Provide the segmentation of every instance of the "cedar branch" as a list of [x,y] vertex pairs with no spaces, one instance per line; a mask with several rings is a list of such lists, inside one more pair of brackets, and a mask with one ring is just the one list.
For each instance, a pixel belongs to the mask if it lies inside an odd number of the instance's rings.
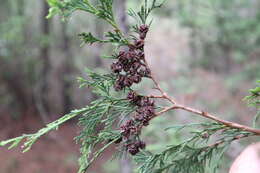
[[[162,114],[174,109],[179,109],[196,114],[208,119],[218,122],[225,125],[229,127],[240,129],[244,131],[250,132],[254,134],[255,135],[260,136],[260,129],[253,128],[248,126],[225,120],[221,119],[214,115],[204,111],[196,109],[183,105],[179,104],[164,91],[160,86],[158,82],[155,78],[153,74],[151,72],[151,79],[154,83],[156,88],[155,89],[159,90],[162,95],[160,96],[154,96],[152,95],[149,97],[154,98],[165,99],[172,103],[172,106],[164,108],[162,111],[156,113],[153,118],[154,118]],[[145,62],[147,65],[148,66],[147,62],[145,60]]]

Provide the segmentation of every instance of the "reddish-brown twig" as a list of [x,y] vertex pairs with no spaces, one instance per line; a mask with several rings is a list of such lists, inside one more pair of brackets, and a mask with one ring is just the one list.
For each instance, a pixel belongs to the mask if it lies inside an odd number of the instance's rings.
[[179,109],[187,111],[201,116],[215,121],[225,125],[229,127],[231,127],[239,129],[250,132],[254,133],[256,135],[260,135],[260,130],[236,123],[221,119],[216,116],[213,115],[207,112],[203,111],[188,107],[188,106],[181,105],[179,104],[175,104],[174,106],[168,107],[157,113],[156,113],[155,117],[160,115],[171,110],[175,109]]
[[[260,137],[260,129],[257,129],[243,125],[225,120],[222,119],[207,112],[199,110],[186,106],[182,105],[177,103],[175,99],[172,98],[162,89],[157,81],[154,76],[152,72],[151,73],[151,79],[156,87],[157,91],[158,89],[162,95],[160,96],[149,96],[152,98],[160,98],[165,99],[172,103],[173,105],[165,108],[159,112],[156,113],[153,118],[154,118],[164,113],[174,109],[179,109],[187,111],[201,116],[223,124],[229,127],[235,128],[250,132],[256,135],[259,135]],[[145,61],[146,64],[148,68],[148,65],[146,61]]]

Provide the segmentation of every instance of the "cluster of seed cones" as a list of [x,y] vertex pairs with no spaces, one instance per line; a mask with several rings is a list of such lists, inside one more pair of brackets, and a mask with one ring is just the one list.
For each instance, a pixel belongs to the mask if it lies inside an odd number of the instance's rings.
[[125,88],[126,87],[131,87],[134,83],[138,83],[141,82],[142,78],[145,77],[150,77],[150,71],[148,67],[146,65],[144,59],[145,58],[144,51],[144,40],[148,31],[149,30],[147,25],[143,25],[139,27],[139,39],[135,40],[134,44],[129,44],[127,50],[121,51],[119,53],[117,57],[117,61],[112,64],[111,66],[111,70],[116,74],[117,74],[117,79],[114,85],[115,91],[119,91]]
[[[143,77],[151,78],[151,73],[145,62],[144,45],[144,40],[149,29],[147,25],[143,25],[139,27],[139,39],[134,40],[134,44],[128,45],[127,50],[122,51],[118,54],[116,63],[115,61],[111,66],[111,70],[117,75],[117,78],[114,85],[114,90],[118,91],[122,90],[127,87],[129,88],[135,83],[140,83]],[[137,107],[137,109],[133,117],[122,124],[120,128],[122,137],[114,143],[120,143],[123,141],[127,151],[133,155],[137,154],[140,150],[145,148],[145,143],[140,140],[139,136],[143,127],[148,125],[155,113],[154,106],[154,101],[148,97],[139,95],[133,91],[129,91],[127,98],[131,103]]]
[[149,121],[153,118],[155,114],[154,101],[152,100],[148,97],[139,95],[135,92],[131,90],[128,94],[127,99],[133,104],[137,107],[137,109],[133,117],[125,122],[126,123],[122,124],[120,128],[121,132],[121,138],[116,141],[117,144],[122,142],[123,140],[125,146],[127,150],[130,154],[135,155],[141,150],[139,149],[144,149],[146,145],[145,142],[140,140],[139,136],[143,127],[149,125]]
[[140,149],[144,149],[146,145],[145,142],[141,141],[139,137],[140,134],[143,127],[148,125],[150,120],[152,119],[155,113],[154,105],[154,101],[149,98],[150,97],[142,96],[138,95],[136,92],[132,91],[131,90],[128,94],[127,98],[130,102],[136,106],[137,106],[137,109],[133,117],[125,122],[125,123],[121,125],[120,130],[121,128],[121,136],[122,136],[118,141],[117,139],[116,143],[120,143],[124,140],[125,145],[124,145],[129,153],[133,155],[137,154],[140,150]]
[[128,97],[129,101],[138,107],[134,116],[134,120],[138,122],[143,126],[145,126],[149,125],[149,121],[151,120],[155,113],[154,106],[154,100],[150,99],[149,97],[143,96],[138,95],[136,92],[132,91],[131,90],[128,94],[127,99]]
[[149,98],[145,96],[141,96],[134,92],[135,91],[130,91],[127,98],[130,102],[136,106],[137,106],[137,109],[134,115],[133,119],[126,121],[126,123],[121,126],[121,133],[123,137],[123,139],[127,142],[126,147],[129,153],[133,155],[137,154],[140,150],[145,148],[145,143],[139,139],[139,136],[143,127],[148,125],[150,120],[151,120],[155,113],[154,106],[154,101]]

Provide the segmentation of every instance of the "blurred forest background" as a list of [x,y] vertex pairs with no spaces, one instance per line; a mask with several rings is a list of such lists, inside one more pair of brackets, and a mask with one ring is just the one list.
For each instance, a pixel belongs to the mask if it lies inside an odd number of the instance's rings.
[[[188,0],[174,1],[168,0],[162,8],[153,15],[153,24],[148,36],[145,49],[149,63],[165,89],[171,94],[186,104],[205,109],[210,112],[220,114],[222,118],[250,125],[255,111],[248,108],[242,100],[247,94],[248,89],[254,87],[256,79],[260,77],[260,1],[256,0],[205,0]],[[60,18],[46,19],[48,12],[48,4],[43,0],[0,0],[0,140],[17,136],[23,133],[31,133],[42,127],[47,123],[74,109],[87,104],[96,97],[87,89],[79,89],[76,81],[76,77],[85,75],[84,71],[85,67],[101,71],[108,70],[108,61],[100,56],[110,52],[111,48],[100,45],[82,46],[77,34],[84,31],[92,31],[96,36],[101,37],[103,32],[110,29],[106,24],[87,14],[79,13],[67,22],[61,22]],[[35,144],[32,150],[24,155],[17,150],[11,152],[1,148],[0,153],[0,173],[68,173],[75,172],[77,168],[78,147],[73,140],[79,130],[74,120],[62,127],[57,132],[53,132]],[[199,119],[184,112],[176,112],[169,115],[158,118],[153,121],[152,125],[146,128],[143,136],[150,136],[146,139],[150,144],[148,150],[159,150],[167,145],[179,142],[185,134],[173,135],[173,130],[165,131],[164,128],[176,124],[193,122]],[[104,163],[111,155],[113,148],[92,168],[92,173],[110,173],[117,172],[128,173],[127,166],[131,168],[131,163],[119,163],[115,160]],[[115,11],[118,21],[126,33],[133,20],[125,15],[126,8],[136,8],[140,6],[140,0],[115,0]],[[250,140],[234,143],[225,156],[225,163],[230,163]],[[144,90],[149,88],[150,83],[148,82],[139,87]],[[228,164],[223,164],[222,171],[227,172]]]

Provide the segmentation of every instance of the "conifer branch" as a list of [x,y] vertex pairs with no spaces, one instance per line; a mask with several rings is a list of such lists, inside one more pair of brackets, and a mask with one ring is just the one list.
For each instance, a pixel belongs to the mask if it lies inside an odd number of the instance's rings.
[[[164,113],[174,109],[180,109],[196,114],[208,119],[221,123],[227,126],[239,129],[246,131],[251,132],[258,136],[260,136],[260,129],[258,129],[250,127],[240,124],[228,121],[221,119],[214,115],[204,111],[199,110],[186,106],[179,104],[174,100],[165,92],[163,90],[153,76],[151,78],[156,86],[157,88],[162,94],[161,96],[154,96],[152,95],[149,97],[154,98],[162,98],[167,100],[174,104],[173,105],[173,106],[165,108],[161,111],[155,114],[153,118]],[[255,90],[251,90],[255,95]],[[248,98],[247,96],[246,98]]]
[[[25,139],[24,147],[24,151],[28,151],[31,147],[39,138],[52,130],[56,129],[62,124],[70,119],[80,115],[79,121],[79,125],[82,129],[80,135],[76,137],[76,142],[81,144],[79,163],[80,167],[78,173],[85,173],[92,162],[96,160],[112,143],[118,144],[119,151],[126,151],[133,156],[139,166],[139,173],[161,172],[194,173],[203,173],[207,172],[207,167],[211,167],[215,173],[220,159],[230,144],[232,142],[249,136],[260,135],[260,129],[257,129],[221,119],[214,115],[204,111],[199,110],[180,104],[166,93],[155,78],[146,60],[144,49],[146,35],[149,30],[150,23],[147,22],[149,14],[155,9],[161,7],[162,3],[160,3],[156,0],[145,0],[139,11],[130,10],[128,14],[137,20],[137,24],[133,26],[136,35],[131,39],[127,38],[123,35],[114,18],[114,14],[112,8],[113,0],[96,0],[97,4],[93,5],[90,0],[48,0],[50,7],[48,18],[60,13],[66,19],[74,12],[78,10],[84,11],[104,20],[112,26],[115,30],[106,32],[104,40],[97,38],[90,33],[84,33],[80,34],[81,39],[85,44],[102,43],[109,43],[117,46],[114,54],[108,57],[116,60],[111,66],[111,73],[107,74],[100,74],[87,69],[88,78],[78,78],[81,87],[91,87],[93,93],[97,94],[99,98],[83,109],[72,111],[72,112],[49,124],[44,128],[33,134],[28,134],[12,139],[0,142],[0,146],[10,145],[9,149],[15,147]],[[140,139],[140,135],[143,128],[149,125],[151,120],[171,110],[183,110],[203,117],[215,121],[210,123],[202,123],[177,126],[177,131],[179,131],[187,127],[196,126],[196,130],[190,133],[190,138],[186,139],[178,145],[171,145],[161,152],[154,154],[145,150],[146,143]],[[132,89],[132,85],[136,84],[141,82],[143,78],[147,78],[153,81],[155,87],[160,93],[160,95],[141,95]],[[259,102],[260,90],[260,86],[250,90],[251,95],[245,98],[251,106],[256,106],[259,111],[260,107]],[[168,107],[163,107],[158,113],[155,108],[161,108],[155,104],[155,99],[160,99],[167,100],[171,105]],[[125,46],[120,52],[116,52],[121,46]],[[101,149],[95,151],[97,145],[101,145]],[[176,126],[167,128],[167,130],[176,128]],[[258,117],[258,114],[253,122],[255,123]],[[97,127],[102,127],[100,128],[97,132]],[[214,140],[209,142],[209,138]],[[216,163],[212,160],[216,158]]]
[[[158,81],[155,78],[152,72],[151,73],[151,79],[154,83],[156,87],[157,91],[158,89],[162,95],[160,96],[154,96],[152,95],[148,97],[155,98],[160,98],[165,99],[172,103],[174,105],[173,106],[165,108],[161,111],[155,114],[153,118],[164,113],[174,109],[180,109],[199,115],[205,118],[210,119],[217,122],[221,123],[227,126],[235,128],[254,133],[255,135],[260,136],[260,129],[258,129],[250,127],[240,124],[221,119],[214,115],[204,111],[199,110],[186,106],[182,105],[177,103],[175,99],[171,98],[160,86]],[[251,96],[244,97],[246,98],[244,99],[249,100],[249,104],[252,105],[257,105],[260,103],[259,102],[256,98],[260,96],[260,87],[256,87],[255,89],[251,89],[250,92],[251,92]],[[258,112],[255,119],[257,120],[258,116],[260,115]],[[145,59],[145,63],[148,65],[147,61]],[[257,82],[260,84],[260,81]]]
[[[221,119],[214,115],[204,111],[199,110],[186,106],[179,104],[174,100],[162,89],[152,73],[151,74],[151,78],[154,83],[156,87],[161,93],[163,95],[159,96],[154,96],[152,95],[149,97],[154,98],[160,98],[165,99],[169,101],[174,105],[169,107],[168,107],[157,113],[155,115],[153,118],[164,113],[174,109],[181,109],[201,116],[205,118],[210,119],[217,122],[221,123],[227,126],[239,129],[246,131],[251,132],[258,136],[260,136],[260,129],[258,129],[250,127],[240,124],[236,123]],[[258,86],[257,88],[250,90],[252,94],[252,96],[250,97],[246,97],[246,99],[251,98],[255,99],[256,96],[258,96],[257,93],[260,92],[260,88]],[[257,103],[255,102],[254,102],[255,104]]]
[[254,133],[254,134],[259,136],[260,134],[260,129],[258,129],[252,128],[247,126],[232,122],[221,119],[216,116],[204,111],[199,110],[186,106],[178,104],[173,105],[175,106],[168,107],[157,113],[155,117],[167,112],[171,110],[178,109],[185,110],[185,111],[193,113],[201,116],[205,118],[210,119],[216,122],[218,122],[230,127],[235,128],[246,131]]

